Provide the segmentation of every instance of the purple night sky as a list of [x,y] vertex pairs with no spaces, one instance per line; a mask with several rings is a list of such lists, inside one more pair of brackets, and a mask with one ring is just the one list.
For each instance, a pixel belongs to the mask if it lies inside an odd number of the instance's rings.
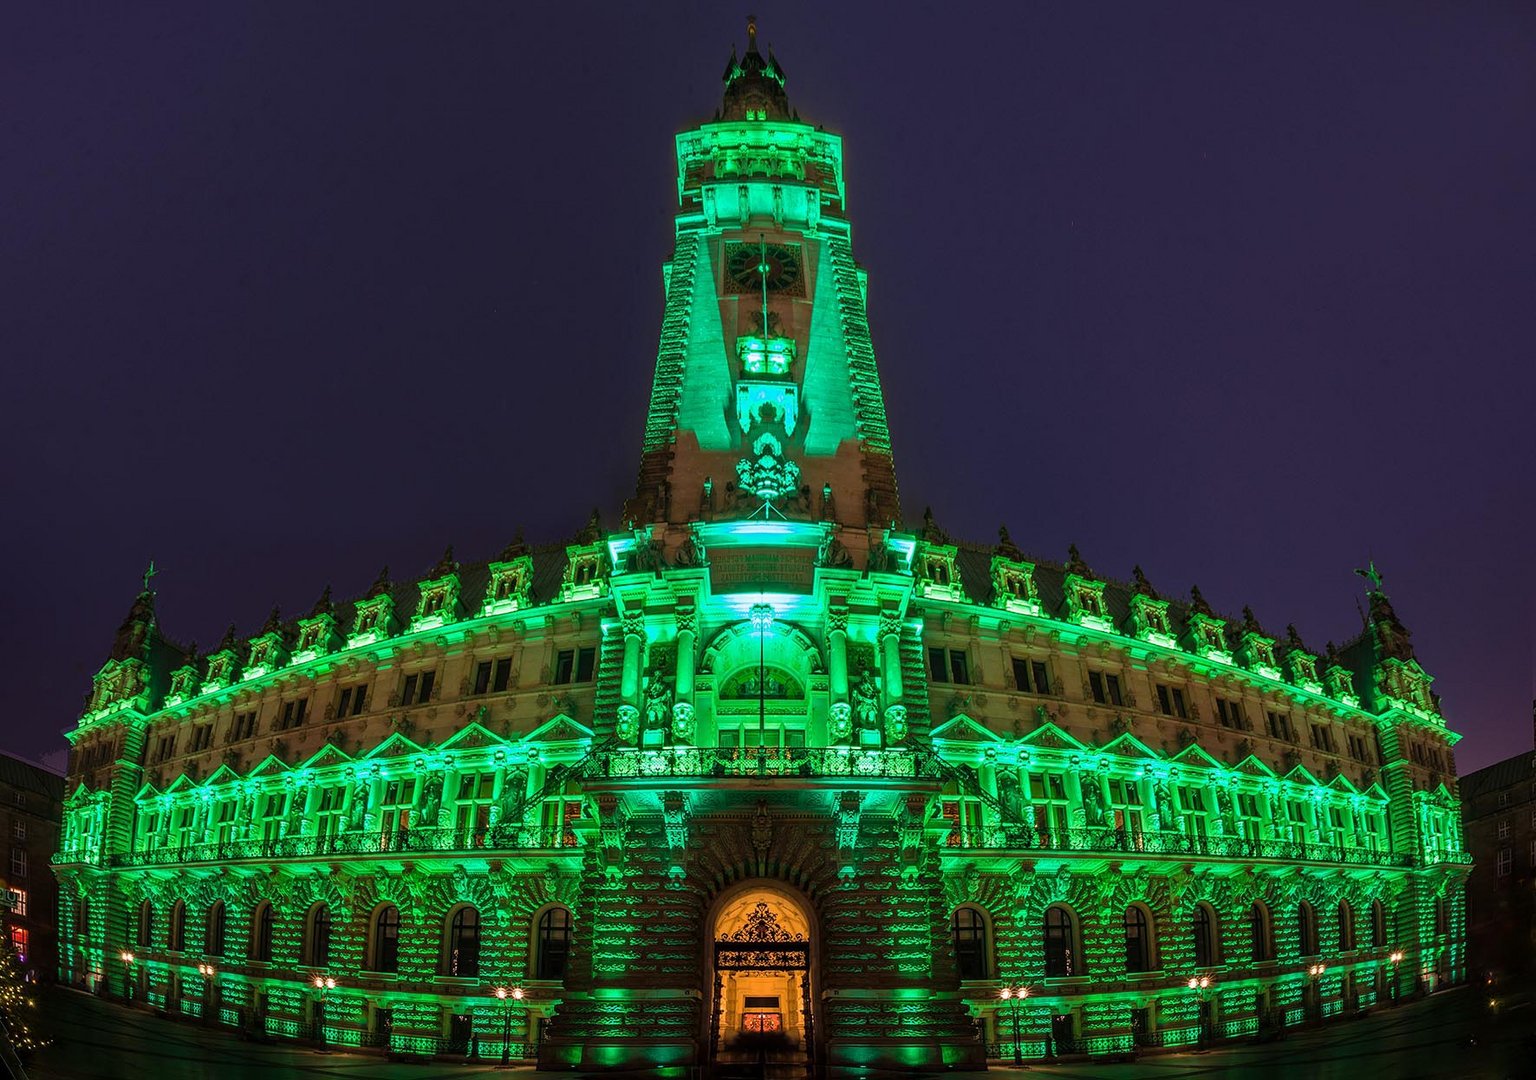
[[[1530,4],[1062,5],[1039,9],[816,4],[761,10],[762,40],[775,46],[801,116],[844,134],[856,254],[871,273],[871,316],[908,520],[930,505],[951,534],[990,543],[1002,521],[1025,550],[1057,560],[1074,540],[1099,574],[1126,579],[1137,562],[1165,595],[1198,585],[1221,612],[1251,607],[1274,635],[1293,621],[1315,651],[1358,630],[1356,568],[1372,557],[1458,732],[1463,771],[1531,747],[1536,273],[1536,11]],[[301,615],[327,582],[354,596],[388,563],[397,579],[425,572],[449,541],[466,561],[493,556],[522,524],[535,542],[573,534],[595,503],[612,525],[634,480],[655,353],[675,197],[673,132],[712,113],[732,41],[744,47],[743,13],[720,5],[34,4],[12,9],[0,48],[0,345],[7,362],[1,644],[12,694],[0,746],[31,758],[56,754],[152,556],[164,629],[212,648],[230,620],[254,634],[274,602]]]

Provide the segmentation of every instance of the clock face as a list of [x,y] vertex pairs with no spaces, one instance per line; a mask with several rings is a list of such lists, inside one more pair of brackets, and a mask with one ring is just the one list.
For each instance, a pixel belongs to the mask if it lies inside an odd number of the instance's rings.
[[737,293],[757,293],[762,289],[765,279],[769,292],[802,294],[800,254],[798,245],[734,243],[726,246],[726,278]]

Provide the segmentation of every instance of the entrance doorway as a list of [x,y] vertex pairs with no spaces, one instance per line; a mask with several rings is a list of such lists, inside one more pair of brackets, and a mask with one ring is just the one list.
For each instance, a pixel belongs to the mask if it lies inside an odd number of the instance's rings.
[[724,904],[714,920],[712,949],[713,983],[710,1041],[712,1058],[718,1062],[778,1063],[804,1065],[813,1063],[815,1027],[812,1009],[810,923],[799,902],[777,889],[765,887],[743,891]]

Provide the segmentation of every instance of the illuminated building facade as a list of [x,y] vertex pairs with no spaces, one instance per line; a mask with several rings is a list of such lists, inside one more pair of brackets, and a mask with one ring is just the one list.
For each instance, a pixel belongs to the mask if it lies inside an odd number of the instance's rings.
[[418,581],[379,580],[365,597],[314,609],[198,658],[161,635],[147,578],[75,731],[59,874],[65,888],[63,976],[264,1032],[418,1054],[535,1055],[549,1069],[688,1064],[762,1052],[832,1070],[979,1065],[987,1054],[1107,1053],[1237,1035],[1353,1010],[1394,991],[1463,978],[1460,832],[1449,733],[1404,629],[1371,570],[1368,622],[1357,641],[1322,655],[1206,605],[1097,575],[1074,549],[1063,564],[1029,558],[1005,534],[991,547],[953,542],[931,518],[903,528],[884,402],[845,210],[842,142],[791,110],[780,64],[754,44],[730,61],[716,118],[677,136],[679,207],[638,485],[616,532],[594,520],[567,545],[508,548],[486,564],[459,565],[450,552]]

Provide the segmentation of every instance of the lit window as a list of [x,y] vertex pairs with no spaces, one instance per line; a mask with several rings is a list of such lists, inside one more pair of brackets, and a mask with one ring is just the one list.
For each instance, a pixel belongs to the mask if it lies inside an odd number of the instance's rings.
[[26,890],[14,888],[7,889],[11,915],[25,917],[28,913],[28,895]]
[[29,932],[26,928],[14,927],[10,931],[10,939],[17,956],[17,960],[22,963],[26,963],[29,955]]

